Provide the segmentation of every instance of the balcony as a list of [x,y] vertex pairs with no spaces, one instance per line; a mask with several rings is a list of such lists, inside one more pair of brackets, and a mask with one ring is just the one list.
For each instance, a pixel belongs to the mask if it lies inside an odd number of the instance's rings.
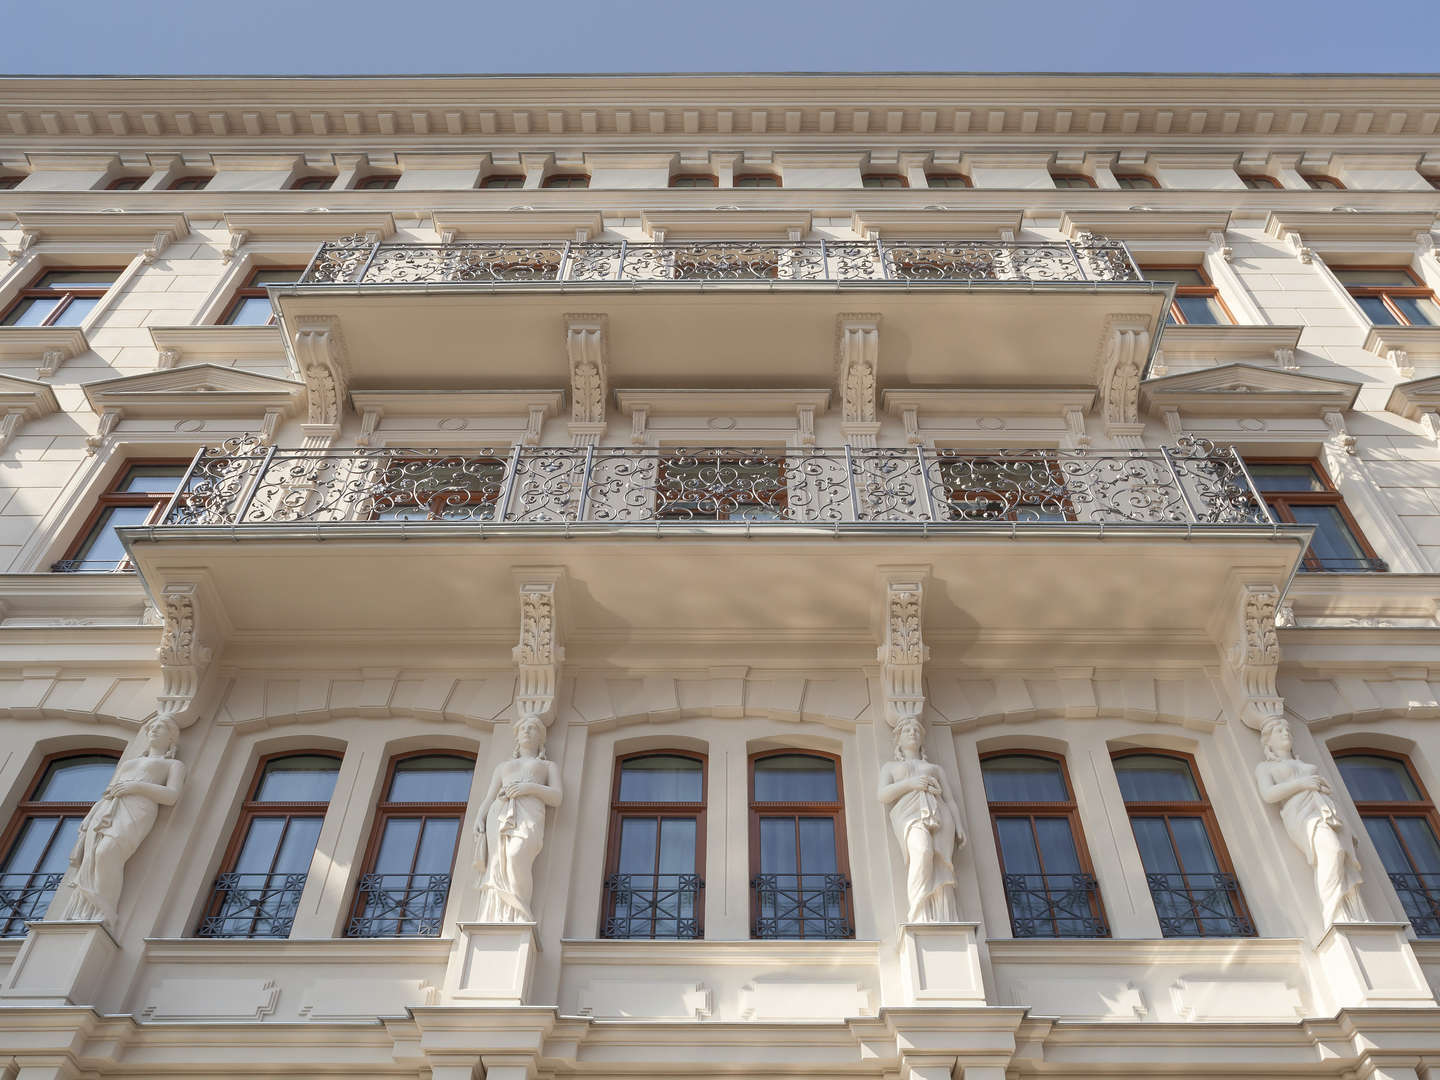
[[1099,453],[1043,450],[975,454],[917,448],[708,448],[512,447],[489,450],[377,449],[286,450],[241,443],[201,451],[159,524],[120,530],[136,566],[152,590],[205,575],[236,634],[423,635],[448,641],[451,631],[511,636],[514,624],[512,567],[545,565],[563,568],[570,582],[565,603],[572,636],[613,643],[646,632],[679,643],[688,635],[742,638],[871,634],[875,566],[921,564],[932,568],[926,615],[936,630],[969,636],[987,630],[1064,635],[1080,631],[1195,632],[1220,602],[1235,567],[1285,582],[1300,557],[1310,530],[1273,523],[1234,452],[1193,440],[1165,450]]
[[1096,237],[1077,242],[712,241],[692,243],[454,243],[435,245],[370,243],[356,238],[322,245],[297,283],[270,290],[289,338],[309,319],[331,319],[343,343],[349,383],[354,388],[494,388],[567,384],[564,315],[576,313],[606,317],[611,386],[772,387],[782,371],[788,385],[826,385],[833,380],[836,317],[859,311],[882,319],[881,382],[888,386],[953,385],[958,370],[968,386],[1093,385],[1095,362],[1111,317],[1144,322],[1155,335],[1167,309],[1168,285],[1143,281],[1124,244]]

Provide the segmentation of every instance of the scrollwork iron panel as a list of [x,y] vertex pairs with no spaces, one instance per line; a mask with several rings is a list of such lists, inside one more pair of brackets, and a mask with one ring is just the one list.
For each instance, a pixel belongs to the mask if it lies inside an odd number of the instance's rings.
[[1416,935],[1422,937],[1440,937],[1440,873],[1389,873],[1389,878]]
[[703,881],[697,874],[647,874],[617,873],[607,877],[604,884],[602,937],[617,939],[695,939],[701,937],[699,916],[703,899]]
[[27,933],[26,922],[44,918],[52,900],[63,879],[62,873],[32,873],[16,872],[0,874],[0,921],[0,937],[22,937]]
[[451,874],[368,873],[362,876],[359,886],[358,914],[350,919],[346,932],[349,937],[439,936],[451,882]]

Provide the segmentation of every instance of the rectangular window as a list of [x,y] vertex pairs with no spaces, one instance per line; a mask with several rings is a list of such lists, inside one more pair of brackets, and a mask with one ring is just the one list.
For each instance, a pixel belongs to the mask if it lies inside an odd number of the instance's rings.
[[1316,531],[1302,562],[1301,570],[1311,572],[1384,571],[1388,568],[1368,544],[1324,469],[1318,462],[1304,458],[1246,461],[1247,469],[1275,518],[1282,522],[1316,526]]
[[1079,174],[1052,174],[1051,177],[1055,187],[1059,189],[1092,189],[1096,187],[1095,181],[1087,175]]
[[260,326],[273,325],[277,322],[266,291],[266,286],[292,284],[299,280],[305,268],[299,267],[263,267],[254,269],[236,293],[219,322],[226,325]]
[[1212,325],[1229,324],[1234,322],[1219,296],[1219,291],[1199,266],[1141,266],[1141,273],[1146,280],[1176,283],[1175,296],[1170,309],[1166,325]]
[[52,572],[109,572],[133,570],[116,531],[119,527],[149,524],[157,521],[182,481],[188,467],[188,462],[161,460],[128,463],[117,476],[116,481],[99,497],[98,504],[64,559],[52,566]]
[[1440,325],[1440,312],[1432,293],[1408,267],[1331,267],[1332,271],[1374,325],[1398,325],[1419,326]]
[[112,269],[68,269],[45,271],[25,288],[0,321],[0,325],[35,327],[62,326],[80,326],[95,308],[119,276],[120,271]]

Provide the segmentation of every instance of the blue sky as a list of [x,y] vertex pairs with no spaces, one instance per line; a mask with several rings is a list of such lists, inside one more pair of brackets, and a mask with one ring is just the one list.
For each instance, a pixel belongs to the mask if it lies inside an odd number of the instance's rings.
[[0,49],[0,69],[7,73],[62,74],[204,73],[289,74],[848,70],[1242,71],[1413,72],[1437,70],[1440,6],[1435,0],[1387,0],[1382,4],[1358,4],[1353,0],[990,0],[391,0],[164,0],[67,0],[47,4],[10,0]]

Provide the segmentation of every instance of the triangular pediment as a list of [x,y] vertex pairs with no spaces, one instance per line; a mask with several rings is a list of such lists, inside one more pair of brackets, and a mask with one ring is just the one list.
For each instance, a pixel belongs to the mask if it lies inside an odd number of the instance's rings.
[[298,402],[304,391],[304,383],[240,369],[205,363],[91,382],[82,387],[94,412],[119,411],[131,416],[152,415],[259,415],[271,409],[286,409]]
[[1180,409],[1193,415],[1299,415],[1320,416],[1327,412],[1352,408],[1360,387],[1359,383],[1241,363],[1235,363],[1146,380],[1141,389],[1142,406],[1149,411]]
[[1417,420],[1426,412],[1440,412],[1440,375],[1408,381],[1398,384],[1393,388],[1386,406],[1387,410],[1411,420]]
[[12,413],[22,413],[29,418],[46,415],[58,411],[58,402],[51,387],[43,382],[0,373],[0,415]]

